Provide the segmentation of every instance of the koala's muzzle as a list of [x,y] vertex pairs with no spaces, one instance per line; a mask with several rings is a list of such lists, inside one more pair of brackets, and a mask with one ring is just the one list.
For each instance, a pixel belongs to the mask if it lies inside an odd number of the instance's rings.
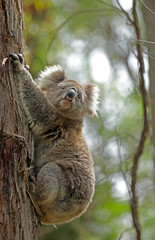
[[65,98],[69,101],[73,101],[71,100],[75,97],[76,93],[74,89],[72,88],[70,89],[69,89],[67,93]]

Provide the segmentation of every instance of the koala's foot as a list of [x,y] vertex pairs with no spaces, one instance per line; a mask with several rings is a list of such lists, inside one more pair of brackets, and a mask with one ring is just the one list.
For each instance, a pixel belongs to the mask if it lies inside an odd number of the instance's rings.
[[9,54],[9,58],[12,65],[14,66],[16,70],[21,70],[23,67],[23,63],[24,59],[22,55],[23,54]]
[[25,177],[25,181],[27,189],[27,192],[35,209],[37,213],[40,217],[43,216],[43,215],[38,205],[35,200],[33,195],[35,191],[35,178],[33,176],[29,176],[28,177],[27,172],[25,172],[24,177]]

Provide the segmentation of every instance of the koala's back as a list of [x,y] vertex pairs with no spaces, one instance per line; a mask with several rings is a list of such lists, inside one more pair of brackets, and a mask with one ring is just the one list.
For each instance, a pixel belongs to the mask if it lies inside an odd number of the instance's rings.
[[[61,126],[61,131],[64,133],[59,133],[57,138],[49,142],[48,149],[44,150],[42,155],[38,156],[38,163],[36,163],[37,167],[40,165],[38,170],[37,179],[36,193],[37,193],[36,199],[43,215],[41,218],[42,222],[47,224],[65,222],[78,216],[85,211],[88,205],[92,198],[94,191],[94,184],[95,180],[94,178],[93,163],[91,155],[84,138],[83,138],[80,128],[78,132],[76,129],[68,127],[70,128],[68,129],[65,124],[65,127]],[[42,147],[47,143],[47,139],[41,141]]]

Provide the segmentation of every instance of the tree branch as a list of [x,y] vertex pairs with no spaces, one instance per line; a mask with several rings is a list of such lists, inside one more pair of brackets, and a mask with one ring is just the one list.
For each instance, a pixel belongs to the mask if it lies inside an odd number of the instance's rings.
[[141,0],[140,1],[148,11],[152,14],[154,15],[152,16],[155,16],[155,12],[154,12]]
[[[115,9],[118,9],[120,11],[121,10],[121,11],[125,17],[128,19],[129,22],[132,24],[133,24],[133,22],[130,16],[129,16],[129,14],[125,11],[119,2],[119,0],[116,0],[117,4],[118,4],[119,8],[117,8],[115,7]],[[120,9],[119,9],[120,8]]]
[[48,49],[49,49],[52,44],[57,37],[59,31],[73,18],[81,14],[88,13],[100,13],[105,11],[105,9],[103,8],[99,8],[101,9],[85,9],[77,11],[72,14],[67,18],[55,29],[50,32],[49,31],[49,35],[51,34],[53,35],[49,44]]
[[[141,240],[141,228],[138,213],[138,200],[136,192],[137,177],[137,173],[138,169],[139,159],[143,151],[146,138],[148,134],[149,127],[148,118],[148,105],[149,103],[148,98],[148,94],[145,87],[144,70],[144,62],[143,58],[142,49],[138,41],[137,42],[136,46],[137,52],[137,56],[139,63],[139,73],[140,89],[142,98],[143,106],[143,126],[141,134],[141,137],[136,151],[133,158],[133,165],[131,173],[131,179],[132,177],[131,184],[131,188],[132,196],[130,204],[131,202],[131,209],[133,222],[136,232],[137,236],[137,240]],[[141,39],[139,24],[136,7],[136,0],[134,0],[133,3],[133,7],[132,11],[133,15],[133,25],[137,39]]]
[[137,175],[139,160],[144,148],[146,138],[148,134],[149,129],[148,112],[149,101],[148,98],[148,94],[145,87],[145,83],[144,74],[145,70],[143,56],[143,49],[140,43],[144,41],[141,38],[139,23],[136,7],[136,0],[133,0],[133,4],[132,11],[133,18],[132,20],[128,13],[124,10],[119,2],[119,0],[116,0],[117,3],[124,16],[125,16],[132,25],[135,31],[136,37],[136,41],[137,57],[139,64],[139,82],[143,105],[143,127],[141,133],[141,135],[137,148],[133,157],[133,164],[131,172],[131,196],[130,203],[133,222],[134,227],[136,231],[137,238],[135,239],[140,240],[141,240],[141,229],[138,211],[138,200],[136,190],[137,179]]

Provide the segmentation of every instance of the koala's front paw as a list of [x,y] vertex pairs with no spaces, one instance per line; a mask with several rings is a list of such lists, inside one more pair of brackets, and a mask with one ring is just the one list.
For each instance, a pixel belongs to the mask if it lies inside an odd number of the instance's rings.
[[24,61],[22,54],[9,54],[9,58],[11,63],[15,68],[16,70],[20,70],[22,68],[23,64],[23,59]]
[[22,54],[9,54],[10,61],[12,62],[19,61],[22,65],[23,61],[23,57]]

